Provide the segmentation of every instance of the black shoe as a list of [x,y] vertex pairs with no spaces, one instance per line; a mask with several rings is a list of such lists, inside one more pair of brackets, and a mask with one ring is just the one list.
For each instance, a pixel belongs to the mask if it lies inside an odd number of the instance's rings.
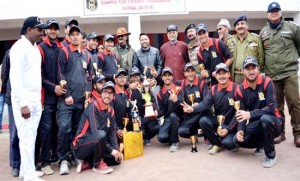
[[35,166],[36,171],[41,171],[41,165],[37,164]]
[[17,168],[12,168],[12,176],[14,177],[18,177],[19,175],[19,171],[21,171]]

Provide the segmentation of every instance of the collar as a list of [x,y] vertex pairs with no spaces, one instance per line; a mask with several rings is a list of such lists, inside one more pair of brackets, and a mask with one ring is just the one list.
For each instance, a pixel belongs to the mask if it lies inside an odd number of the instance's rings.
[[103,55],[110,55],[111,57],[112,53],[113,52],[108,52],[105,48],[102,52],[105,54]]
[[[208,42],[207,40],[208,46],[209,47],[213,46],[214,42],[213,44],[213,39],[208,37]],[[205,49],[203,43],[200,48],[202,52],[204,49]]]
[[[125,49],[129,50],[131,46],[127,43],[126,42],[126,46]],[[121,45],[118,43],[117,43],[116,47],[118,47],[118,49],[122,49]]]
[[86,45],[85,49],[91,52],[93,50],[91,49],[87,46]]
[[[193,85],[197,85],[199,80],[198,76],[195,76],[195,77],[193,81]],[[189,85],[189,82],[186,78],[185,82],[185,86]]]
[[[226,89],[227,92],[231,92],[233,89],[233,82],[229,80],[229,83]],[[222,89],[221,83],[220,85],[218,82],[218,91],[221,91]]]
[[[165,94],[168,90],[165,85],[164,85],[162,89],[163,94]],[[172,83],[170,89],[174,89],[176,87],[174,83]]]
[[69,43],[71,43],[71,41],[69,37],[68,36],[64,38],[64,42],[65,41]]
[[21,35],[21,39],[22,39],[32,46],[35,47],[37,46],[36,41],[33,46],[32,43],[28,40],[30,39],[27,39],[25,35]]
[[200,42],[198,38],[196,36],[195,40],[189,42],[188,44],[188,48],[189,50],[195,48],[193,47],[198,47],[200,44]]
[[[52,47],[52,45],[48,37],[46,36],[43,40],[44,43],[51,47]],[[57,47],[62,48],[62,47],[61,43],[57,40],[55,40],[55,42],[57,46]]]
[[110,111],[109,107],[110,109],[110,106],[109,105],[105,105],[103,102],[102,98],[101,98],[97,99],[97,100],[99,104],[101,112],[102,111],[106,110]]
[[101,98],[100,95],[97,90],[93,90],[92,93],[92,94],[95,98],[96,100]]
[[[256,85],[262,84],[262,80],[263,78],[261,74],[260,73],[257,77],[256,81]],[[249,88],[248,81],[247,82],[246,77],[243,82],[243,86],[245,90],[246,89]]]
[[[78,51],[78,49],[76,47],[75,48],[73,44],[70,44],[69,47],[72,52]],[[85,54],[84,50],[82,46],[80,46],[80,52],[79,53]]]
[[175,46],[176,45],[178,41],[176,40],[174,41],[169,41],[170,43],[170,45]]
[[[118,85],[115,85],[115,94],[122,94],[123,93],[121,89]],[[127,95],[128,95],[128,93],[126,89],[124,87],[124,94]]]

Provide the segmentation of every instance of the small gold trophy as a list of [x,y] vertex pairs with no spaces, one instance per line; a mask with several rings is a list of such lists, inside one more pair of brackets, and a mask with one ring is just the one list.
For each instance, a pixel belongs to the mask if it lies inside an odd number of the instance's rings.
[[124,150],[124,143],[120,143],[119,147],[119,151],[121,154]]
[[217,120],[219,124],[219,125],[217,129],[217,132],[219,135],[222,130],[222,124],[223,124],[225,120],[225,116],[221,115],[219,115],[217,116]]
[[197,139],[196,141],[196,135],[193,135],[190,137],[192,145],[191,152],[193,153],[198,152],[197,149],[196,143]]
[[206,70],[205,69],[205,67],[203,63],[201,64],[199,64],[198,67],[200,71]]
[[190,95],[189,93],[188,98],[191,103],[191,106],[193,106],[195,97],[195,94],[193,93],[191,94]]
[[240,108],[240,101],[235,101],[234,103],[234,107],[236,110],[237,112]]
[[129,122],[129,118],[128,117],[124,117],[123,120],[124,127],[123,130],[123,134],[126,134],[127,132],[127,128],[126,130],[127,125]]
[[60,83],[59,83],[62,88],[66,88],[67,82],[66,80],[61,80]]
[[85,96],[84,107],[85,109],[88,105],[90,101],[90,98],[91,92],[87,91],[85,91]]
[[144,90],[143,99],[144,99],[146,103],[144,104],[145,108],[145,113],[144,117],[154,117],[156,116],[154,112],[153,103],[151,101],[151,96],[149,92],[150,92],[150,83],[146,80],[144,80],[143,84]]

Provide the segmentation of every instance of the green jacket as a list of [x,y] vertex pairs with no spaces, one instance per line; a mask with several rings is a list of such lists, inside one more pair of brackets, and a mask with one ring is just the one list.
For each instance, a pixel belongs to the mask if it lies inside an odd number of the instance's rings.
[[300,53],[300,27],[293,22],[289,22],[282,20],[277,29],[272,29],[268,21],[259,34],[261,38],[263,43],[265,55],[265,73],[274,80],[280,80],[290,76],[298,71],[299,66],[298,60]]
[[133,56],[135,52],[135,51],[128,43],[125,49],[121,48],[119,44],[115,44],[117,45],[113,48],[112,52],[116,54],[119,60],[120,64],[120,68],[123,68],[127,70],[128,72],[129,73],[132,67],[133,60]]
[[233,35],[232,37],[228,39],[227,44],[227,45],[229,49],[232,53],[234,57],[234,61],[232,65],[232,70],[231,72],[233,77],[234,77],[235,73],[243,74],[240,72],[235,70],[237,69],[241,69],[242,67],[243,61],[244,61],[246,57],[250,56],[256,58],[260,66],[260,69],[263,70],[264,64],[264,53],[261,39],[260,38],[257,34],[248,32],[245,38],[242,42],[239,39],[237,35]]

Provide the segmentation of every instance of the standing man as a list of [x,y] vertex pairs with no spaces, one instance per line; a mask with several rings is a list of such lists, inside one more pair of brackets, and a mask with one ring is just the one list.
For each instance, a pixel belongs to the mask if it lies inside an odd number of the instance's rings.
[[69,31],[71,27],[75,25],[78,26],[79,24],[77,20],[73,18],[70,18],[66,21],[65,26],[65,32],[66,36],[62,42],[61,42],[66,48],[71,42],[69,35]]
[[215,68],[219,63],[224,63],[229,67],[230,67],[233,61],[233,57],[231,53],[226,45],[223,41],[219,41],[219,39],[211,38],[208,37],[208,29],[206,25],[204,24],[199,24],[197,28],[197,32],[199,40],[200,40],[201,46],[198,52],[198,58],[199,62],[203,63],[206,69],[201,71],[201,76],[205,78],[211,77],[211,81],[210,84],[213,85],[218,83],[215,77],[216,73]]
[[[294,143],[296,147],[300,147],[300,111],[299,88],[298,74],[299,68],[299,63],[298,61],[300,53],[300,27],[294,23],[285,21],[283,19],[280,5],[276,2],[272,2],[268,7],[267,15],[268,21],[261,31],[260,36],[263,42],[265,58],[265,65],[264,72],[273,80],[276,92],[277,101],[279,106],[280,114],[284,116],[284,99],[286,100],[291,118],[291,124],[293,128]],[[278,143],[285,140],[285,127],[284,125],[282,135],[275,140]]]
[[14,117],[18,133],[21,158],[20,176],[24,176],[24,180],[42,180],[37,177],[43,176],[43,172],[35,172],[34,154],[37,131],[42,112],[41,97],[41,61],[41,55],[37,46],[36,42],[40,41],[44,29],[48,28],[48,25],[41,22],[40,18],[36,17],[27,17],[24,22],[21,31],[21,38],[12,47],[10,51],[10,60],[11,66],[9,75],[12,89],[11,95]]
[[98,45],[98,37],[96,33],[97,32],[93,32],[89,34],[86,37],[86,47],[85,47],[91,54],[92,55],[97,55],[98,51],[97,49]]
[[241,70],[242,70],[242,65],[245,58],[249,56],[256,58],[258,61],[260,66],[260,70],[263,70],[264,59],[264,55],[262,43],[260,38],[257,34],[248,32],[249,26],[246,16],[240,16],[235,20],[234,25],[234,27],[237,34],[233,35],[232,38],[227,41],[227,45],[229,49],[233,55],[235,61],[233,62],[232,69],[231,73],[234,81],[235,82],[239,84],[244,80],[244,76]]
[[178,35],[178,29],[176,25],[169,25],[167,28],[167,34],[169,42],[164,43],[160,49],[161,56],[163,64],[163,67],[170,67],[174,72],[174,81],[181,80],[185,78],[184,75],[184,65],[190,61],[188,55],[188,51],[187,44],[181,41],[177,41]]
[[217,32],[219,36],[219,39],[223,41],[226,45],[227,42],[231,37],[230,33],[231,27],[229,22],[228,19],[221,19],[217,26]]
[[198,66],[199,64],[197,57],[197,53],[200,47],[200,42],[197,36],[197,30],[196,32],[197,26],[194,24],[189,24],[186,28],[185,30],[185,34],[187,37],[189,41],[188,46],[187,44],[188,49],[188,53],[190,61],[193,65],[196,70],[197,74],[200,74],[200,71]]
[[120,68],[124,68],[128,73],[131,70],[133,61],[133,56],[135,51],[131,46],[128,39],[130,34],[132,33],[128,32],[127,32],[126,28],[122,27],[121,27],[117,29],[116,35],[118,42],[113,49],[112,52],[117,55],[118,58],[120,62]]

